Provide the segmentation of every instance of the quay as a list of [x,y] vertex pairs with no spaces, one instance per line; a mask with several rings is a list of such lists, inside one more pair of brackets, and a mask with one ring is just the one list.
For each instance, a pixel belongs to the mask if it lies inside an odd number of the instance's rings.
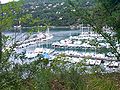
[[114,59],[104,58],[98,57],[86,56],[78,55],[74,55],[70,54],[70,55],[65,54],[65,56],[72,57],[81,58],[92,59],[97,60],[110,61],[118,61]]

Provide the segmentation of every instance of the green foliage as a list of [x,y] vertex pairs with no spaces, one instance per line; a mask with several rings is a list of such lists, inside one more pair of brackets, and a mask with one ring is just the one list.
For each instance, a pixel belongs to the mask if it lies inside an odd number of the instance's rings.
[[108,76],[100,74],[101,75],[98,74],[96,75],[92,75],[88,77],[89,79],[88,83],[87,81],[88,85],[87,90],[97,90],[95,89],[100,90],[117,90],[117,89],[114,82],[108,74]]
[[[46,59],[38,59],[28,64],[21,64],[23,65],[11,63],[7,62],[8,58],[5,62],[4,60],[4,64],[0,64],[1,69],[0,78],[0,89],[3,90],[50,90],[63,88],[61,90],[100,90],[116,90],[117,88],[113,80],[117,80],[115,79],[110,77],[118,77],[119,79],[119,76],[113,76],[116,74],[108,74],[110,75],[104,74],[100,74],[99,75],[99,70],[96,69],[98,67],[95,67],[95,72],[96,71],[98,71],[98,72],[93,73],[95,74],[90,74],[86,72],[87,69],[82,62],[80,63],[71,63],[63,60],[66,58],[64,55],[60,55],[52,61],[49,61],[47,59],[47,63],[46,64]],[[49,62],[50,65],[48,67],[48,62]],[[8,52],[10,51],[6,51],[6,55]],[[25,60],[23,56],[22,60]],[[94,72],[94,70],[92,71]]]
[[1,13],[0,18],[1,21],[0,22],[0,31],[6,30],[7,29],[11,27],[12,27],[14,21],[17,17],[18,14],[21,9],[20,6],[21,8],[21,2],[9,2],[11,3],[3,4],[4,5],[0,4],[1,9],[0,7],[0,15]]
[[33,2],[38,4],[39,3],[59,3],[67,1],[65,0],[34,0],[36,1],[32,0],[25,0],[26,3],[30,2],[28,3],[33,3]]
[[[119,79],[119,75],[117,76],[115,75],[117,74],[100,74],[101,71],[99,67],[96,67],[96,66],[91,69],[92,73],[93,74],[91,74],[85,71],[89,69],[87,69],[83,62],[77,63],[71,63],[64,60],[66,59],[65,55],[61,55],[55,58],[54,60],[50,61],[47,59],[42,59],[40,58],[28,64],[27,63],[20,65],[22,64],[15,64],[14,62],[10,62],[9,59],[12,54],[16,56],[15,59],[19,57],[22,61],[26,60],[23,53],[23,55],[16,55],[15,54],[13,50],[14,46],[9,49],[5,49],[2,55],[2,60],[0,63],[0,90],[52,90],[101,90],[116,90],[120,88],[114,84],[116,84],[116,78],[111,78],[113,77],[117,77],[117,79]],[[107,22],[108,18],[106,20],[106,16],[103,15],[106,13],[105,9],[101,7],[97,8],[93,8],[93,11],[90,6],[87,11],[87,7],[81,7],[78,9],[75,7],[74,9],[80,12],[74,12],[77,16],[78,14],[77,18],[79,17],[78,13],[82,16],[81,20],[85,21],[87,24],[88,22],[92,25],[97,25],[96,32],[101,33],[100,28],[107,23],[111,25],[112,23],[111,21]],[[38,28],[37,31],[43,30],[43,29],[47,28],[48,22],[44,21],[37,17],[37,18],[30,14],[23,15],[18,17],[12,15],[12,12],[6,11],[10,14],[4,16],[0,18],[2,21],[0,25],[1,31],[7,27],[11,27],[13,23],[13,18],[14,18],[21,21],[21,23],[28,23],[31,25],[38,25],[34,28]],[[9,10],[9,5],[12,5],[10,4],[6,4],[8,5],[7,7],[3,7],[3,10]],[[40,27],[39,27],[41,22],[42,22],[46,23]],[[4,41],[5,41],[10,37],[3,37]],[[116,12],[113,14],[118,17]],[[19,11],[19,9],[15,8],[16,11]],[[99,10],[104,10],[102,11],[99,14]],[[62,21],[56,23],[59,23],[55,25],[57,25],[61,22],[62,24]],[[105,37],[109,35],[107,35],[103,33]],[[73,20],[74,15],[73,17],[69,20]],[[93,41],[92,44],[95,44],[95,41]],[[80,9],[84,12],[81,12],[79,10]],[[115,20],[114,16],[112,20]],[[102,23],[102,20],[106,22]],[[70,17],[71,15],[67,17],[71,18]],[[61,13],[65,13],[64,11]],[[6,27],[2,26],[6,25]],[[68,14],[67,12],[66,17]],[[7,19],[5,18],[8,17]]]
[[[120,32],[120,28],[118,24],[120,20],[119,19],[120,2],[116,0],[115,1],[113,0],[97,0],[97,1],[94,6],[90,7],[85,7],[79,6],[77,3],[76,5],[77,1],[81,2],[80,1],[82,0],[75,0],[74,1],[73,3],[72,0],[68,0],[70,1],[70,6],[76,10],[76,12],[73,12],[74,16],[79,17],[79,23],[89,24],[93,29],[93,31],[99,33],[97,34],[101,34],[103,36],[107,43],[109,43],[111,47],[110,47],[112,51],[112,53],[116,56],[117,60],[120,60],[120,52],[117,51],[117,44],[119,44],[120,38],[119,36]],[[113,37],[111,34],[107,33],[108,31],[103,30],[103,27],[107,27],[105,26],[109,27],[109,29],[114,33]],[[116,42],[113,42],[114,41]]]
[[[61,6],[62,1],[60,0],[58,3],[56,0],[56,3],[50,3],[51,2],[53,1],[50,1],[50,2],[45,4],[43,3],[39,3],[39,2],[40,1],[36,1],[34,2],[38,2],[38,3],[36,3],[28,4],[28,3],[25,5],[32,6],[36,9],[27,8],[25,13],[31,13],[35,19],[36,16],[37,17],[41,19],[45,19],[47,22],[47,20],[49,21],[51,26],[67,26],[72,25],[77,23],[77,21],[78,17],[75,17],[71,14],[70,13],[71,9],[72,10],[69,6],[67,0],[63,0],[64,2],[63,6],[62,4]],[[37,5],[40,6],[36,8],[35,6]],[[52,6],[47,6],[50,4],[52,4]],[[83,5],[85,4],[84,2]],[[54,7],[55,6],[57,7]],[[61,18],[63,19],[60,19]]]

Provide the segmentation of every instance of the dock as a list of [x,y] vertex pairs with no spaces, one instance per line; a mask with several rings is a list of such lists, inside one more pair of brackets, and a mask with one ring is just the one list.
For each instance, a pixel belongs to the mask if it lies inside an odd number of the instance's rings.
[[72,57],[80,58],[84,58],[88,59],[86,58],[91,59],[97,60],[110,61],[116,61],[118,60],[105,58],[98,57],[86,56],[78,55],[74,55],[70,54],[70,55],[65,54],[65,56]]

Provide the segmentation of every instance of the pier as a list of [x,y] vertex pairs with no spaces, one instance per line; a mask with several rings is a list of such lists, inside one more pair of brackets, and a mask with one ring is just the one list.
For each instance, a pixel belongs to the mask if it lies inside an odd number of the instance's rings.
[[70,55],[65,54],[65,56],[72,57],[81,58],[92,59],[97,60],[110,61],[118,61],[114,59],[103,58],[99,57],[85,56],[79,55],[74,55],[70,54]]

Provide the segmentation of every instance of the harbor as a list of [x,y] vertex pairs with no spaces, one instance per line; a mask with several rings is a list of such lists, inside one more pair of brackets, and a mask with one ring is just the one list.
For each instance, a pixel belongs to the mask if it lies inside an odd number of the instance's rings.
[[[31,35],[30,40],[29,38],[23,41],[21,41],[17,42],[18,46],[15,49],[16,52],[20,54],[20,53],[24,53],[26,58],[28,59],[27,62],[32,61],[34,61],[34,59],[40,56],[42,56],[42,58],[46,58],[50,60],[52,60],[59,55],[63,54],[66,56],[64,57],[69,57],[68,61],[72,63],[79,63],[84,60],[85,64],[85,65],[90,66],[100,66],[108,68],[112,68],[113,68],[112,72],[115,69],[119,70],[120,66],[120,62],[116,60],[116,58],[113,54],[106,50],[109,50],[110,46],[108,43],[105,43],[105,39],[102,36],[95,33],[88,27],[89,28],[84,27],[86,28],[82,28],[75,30],[70,30],[72,29],[67,30],[61,29],[63,30],[57,30],[57,28],[52,30],[51,28],[48,32],[48,30],[44,33],[40,32],[40,33],[35,32],[32,34]],[[100,43],[99,44],[96,48],[96,46],[91,44],[92,41],[96,41]],[[20,35],[23,35],[28,32],[24,32]],[[19,62],[15,61],[17,62],[15,63],[21,63]],[[44,36],[45,34],[46,36],[46,37]],[[17,39],[18,38],[14,39],[17,40]],[[31,38],[34,37],[36,38]],[[24,36],[23,38],[25,38]],[[93,44],[95,44],[94,42]],[[110,69],[106,69],[108,70]],[[35,37],[36,36],[38,37]]]

